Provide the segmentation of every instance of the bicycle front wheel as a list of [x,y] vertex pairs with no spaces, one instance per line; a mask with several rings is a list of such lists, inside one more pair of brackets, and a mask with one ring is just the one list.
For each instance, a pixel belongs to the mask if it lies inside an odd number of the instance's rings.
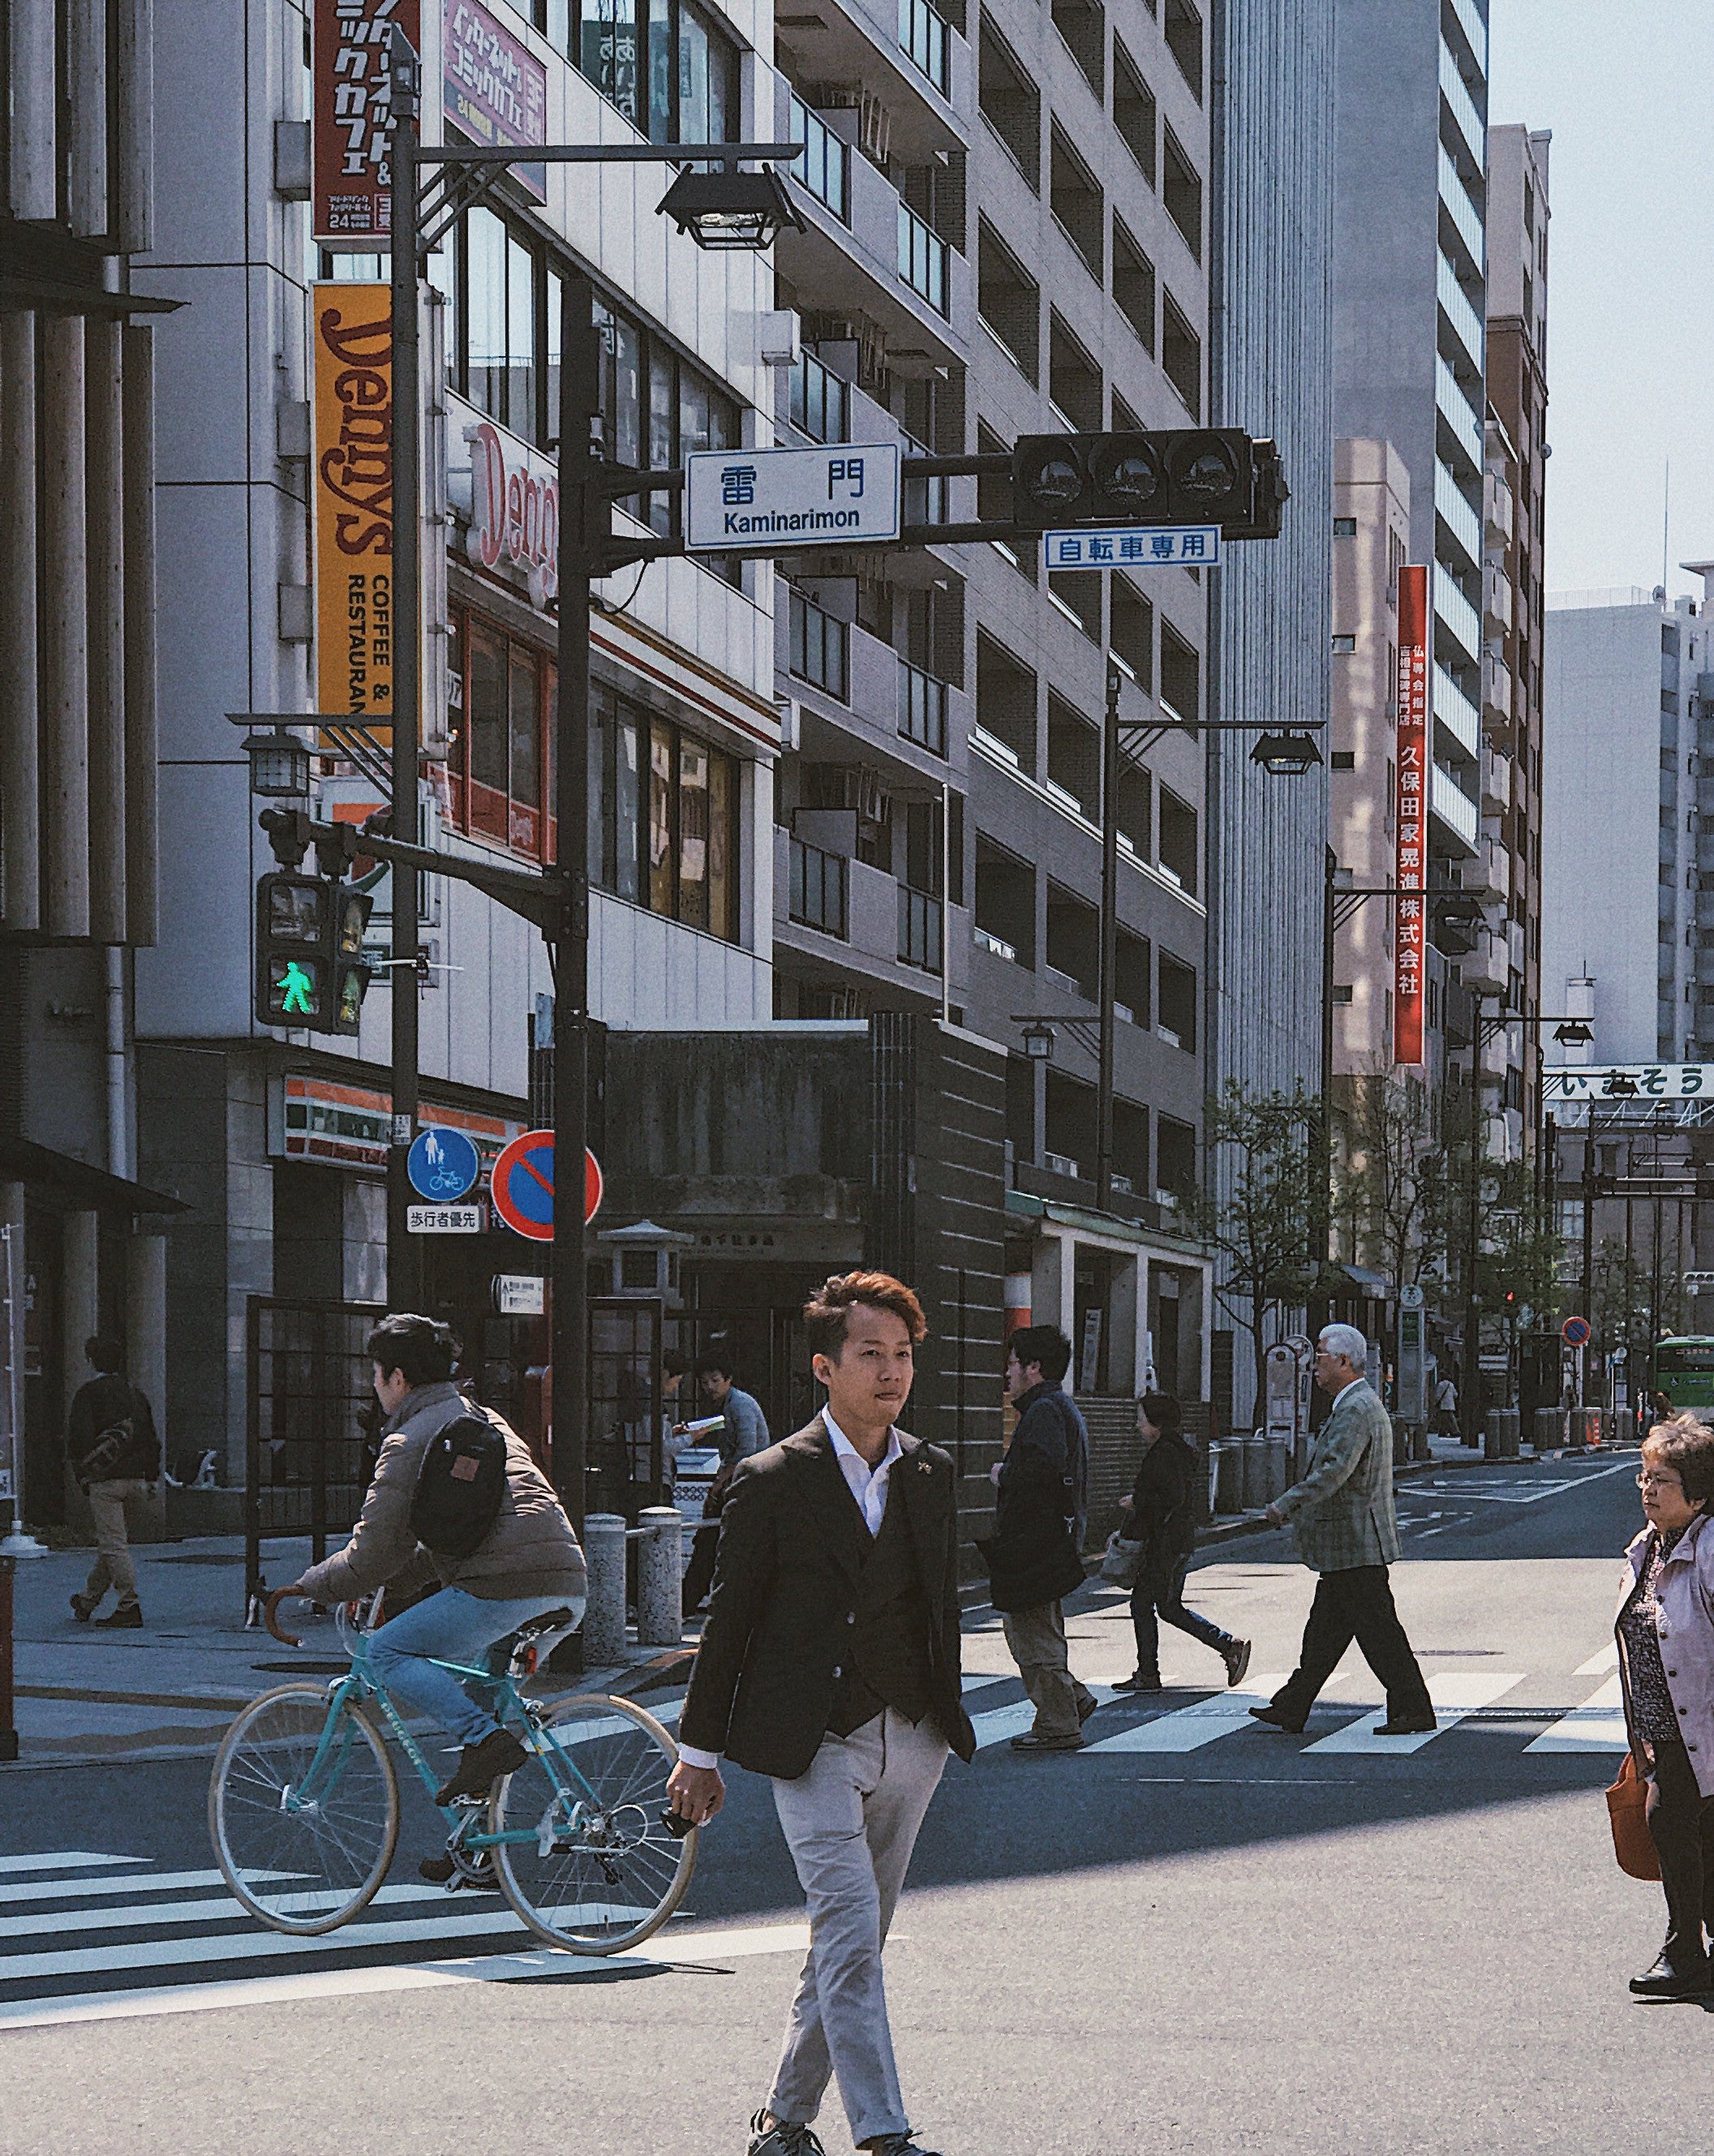
[[209,1825],[217,1862],[233,1893],[249,1912],[277,1931],[305,1936],[326,1933],[348,1922],[371,1901],[387,1872],[398,1837],[400,1812],[397,1779],[382,1737],[364,1707],[347,1703],[331,1724],[329,1698],[323,1688],[303,1683],[280,1687],[254,1700],[231,1724],[216,1758],[209,1793]]
[[552,1943],[595,1956],[616,1953],[650,1937],[679,1907],[695,1869],[696,1831],[677,1839],[661,1824],[677,1749],[660,1723],[626,1699],[582,1695],[555,1703],[536,1733],[531,1758],[495,1786],[490,1804],[490,1831],[502,1836],[492,1851],[503,1892],[526,1925]]

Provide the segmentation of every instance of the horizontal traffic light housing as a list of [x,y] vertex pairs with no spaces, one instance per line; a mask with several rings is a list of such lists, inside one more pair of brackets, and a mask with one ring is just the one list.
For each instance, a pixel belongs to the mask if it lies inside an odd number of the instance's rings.
[[[1086,524],[1112,526],[1218,526],[1226,536],[1278,536],[1278,502],[1286,498],[1272,444],[1255,444],[1239,428],[1021,436],[1013,449],[1013,521],[1030,529],[1053,530]],[[1269,473],[1264,500],[1258,500],[1258,470]]]

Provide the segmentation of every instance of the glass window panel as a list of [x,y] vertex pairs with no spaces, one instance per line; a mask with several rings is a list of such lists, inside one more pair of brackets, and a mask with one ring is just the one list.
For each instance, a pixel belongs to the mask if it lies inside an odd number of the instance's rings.
[[547,35],[556,49],[567,57],[574,59],[572,29],[572,12],[568,0],[547,0],[545,25]]
[[673,804],[674,747],[671,727],[659,719],[650,721],[649,908],[670,916],[674,911]]
[[649,0],[648,36],[649,107],[647,131],[652,141],[661,141],[691,139],[675,132],[672,97],[672,0]]
[[637,468],[642,462],[641,338],[635,326],[621,316],[614,316],[611,323],[612,370],[611,432],[610,454],[613,461]]
[[732,759],[716,752],[709,755],[708,910],[707,927],[714,934],[735,942],[737,933],[735,845],[736,816],[736,767]]
[[511,747],[510,791],[514,803],[534,811],[541,808],[541,698],[540,670],[536,657],[526,648],[515,644],[510,647],[509,701]]
[[706,24],[695,8],[682,4],[679,13],[679,82],[680,140],[688,143],[712,140],[709,129],[709,33]]
[[711,399],[708,387],[687,367],[680,369],[680,460],[694,452],[707,450],[711,445],[710,413]]
[[545,340],[546,362],[544,446],[558,436],[560,418],[560,377],[563,303],[562,282],[558,274],[550,268],[545,272]]
[[735,141],[741,139],[739,126],[738,54],[736,46],[716,31],[710,33],[708,43],[708,141]]
[[465,334],[461,318],[464,243],[463,230],[456,226],[449,234],[439,254],[440,272],[434,280],[444,285],[447,298],[444,310],[445,353],[448,386],[463,393],[465,387],[461,362],[465,346]]
[[538,439],[535,393],[536,364],[536,336],[534,264],[528,249],[509,235],[507,275],[507,371],[506,424],[522,438],[533,442]]
[[448,692],[447,703],[448,765],[457,788],[465,774],[465,681],[464,678],[464,617],[455,611],[449,615],[448,632]]
[[688,737],[681,737],[679,765],[680,878],[678,917],[687,924],[701,929],[709,927],[707,877],[710,802],[709,793],[709,752],[705,745]]
[[473,617],[469,629],[468,735],[470,747],[469,819],[471,828],[505,839],[508,835],[506,808],[508,772],[506,656],[504,638]]
[[598,681],[590,683],[588,794],[588,873],[591,884],[612,891],[617,886],[617,850],[614,824],[616,701],[611,690]]
[[582,70],[603,95],[634,122],[639,117],[639,74],[636,0],[584,0],[582,16]]
[[541,802],[543,839],[541,850],[543,860],[551,861],[557,858],[557,828],[555,819],[557,761],[556,748],[558,719],[557,665],[549,660],[543,665],[543,707]]
[[[676,407],[675,363],[670,354],[659,346],[652,346],[649,352],[649,469],[670,470],[679,464],[675,436]],[[660,533],[670,532],[671,507],[669,496],[658,495],[648,498],[649,521]]]
[[639,716],[631,707],[621,705],[618,709],[615,738],[613,823],[615,833],[616,894],[634,903],[641,901],[640,868],[643,838],[641,768],[642,738]]
[[467,391],[471,401],[496,419],[505,420],[504,396],[506,341],[505,277],[506,234],[500,219],[480,207],[469,213],[466,231],[467,317]]

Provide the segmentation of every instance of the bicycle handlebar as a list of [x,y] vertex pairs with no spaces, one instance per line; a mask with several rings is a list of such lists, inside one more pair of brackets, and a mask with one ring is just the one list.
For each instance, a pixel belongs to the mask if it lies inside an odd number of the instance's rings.
[[269,1596],[264,1608],[264,1621],[269,1633],[285,1645],[295,1648],[302,1645],[302,1640],[281,1630],[275,1619],[276,1609],[283,1599],[293,1594],[295,1590],[290,1586],[273,1590]]

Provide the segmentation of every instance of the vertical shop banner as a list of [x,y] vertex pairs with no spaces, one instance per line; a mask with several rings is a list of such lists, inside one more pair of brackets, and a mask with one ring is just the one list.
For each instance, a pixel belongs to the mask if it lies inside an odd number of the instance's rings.
[[318,711],[370,723],[391,718],[396,625],[393,604],[393,412],[390,291],[386,285],[330,283],[313,286],[315,420],[314,515]]
[[1429,752],[1428,570],[1422,565],[1405,565],[1399,569],[1396,824],[1393,1040],[1394,1064],[1415,1066],[1424,1061],[1424,1015],[1427,957],[1427,900],[1420,895],[1426,889],[1428,793],[1431,767]]
[[312,35],[313,237],[320,244],[359,252],[386,244],[390,228],[390,85],[388,44],[392,26],[400,27],[414,48],[420,49],[420,0],[315,0]]
[[[547,70],[522,43],[475,0],[446,0],[444,23],[444,111],[447,121],[480,146],[538,146],[546,143]],[[546,200],[546,166],[521,164],[510,169],[541,200]]]

